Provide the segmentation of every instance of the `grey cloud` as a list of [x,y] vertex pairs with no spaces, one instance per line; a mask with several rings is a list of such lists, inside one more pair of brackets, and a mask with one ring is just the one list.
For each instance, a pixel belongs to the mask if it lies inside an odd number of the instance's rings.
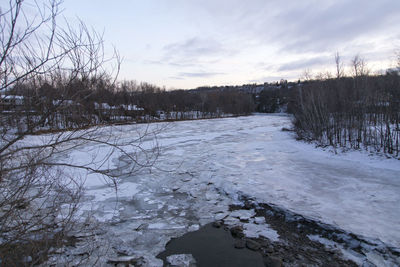
[[345,43],[350,43],[360,37],[365,36],[373,36],[379,31],[392,28],[391,23],[394,17],[400,15],[400,1],[387,0],[377,1],[366,1],[362,0],[350,1],[343,0],[331,2],[327,1],[315,3],[311,5],[298,6],[294,6],[292,10],[287,11],[283,11],[275,18],[279,26],[279,32],[273,32],[274,41],[280,43],[282,52],[318,52],[331,51]]
[[333,64],[334,60],[332,55],[332,58],[324,57],[315,57],[308,59],[303,59],[290,62],[281,65],[278,69],[278,71],[284,71],[303,70],[314,66],[318,66],[325,65],[331,63]]
[[225,49],[221,43],[213,39],[201,38],[197,37],[193,37],[182,41],[169,44],[164,46],[162,50],[164,54],[160,59],[152,60],[145,60],[144,63],[147,64],[164,65],[168,65],[174,67],[182,68],[195,67],[200,67],[204,65],[217,63],[219,59],[227,55],[232,55],[236,51]]
[[254,68],[259,70],[260,69],[268,71],[275,70],[277,70],[278,67],[274,64],[269,62],[256,62],[258,63],[254,63],[253,66]]
[[[230,29],[229,33],[247,37],[247,39],[258,40],[260,45],[266,45],[275,44],[281,53],[326,52],[333,52],[337,49],[361,37],[373,37],[387,33],[394,36],[399,33],[400,13],[400,0],[390,0],[369,1],[361,0],[336,0],[274,1],[260,1],[256,0],[242,1],[233,0],[231,1],[212,1],[220,3],[218,5],[206,0],[206,9],[215,17],[218,23],[223,23]],[[229,7],[222,9],[217,7],[226,4],[230,2]]]
[[200,67],[207,64],[217,63],[220,59],[226,56],[235,54],[237,52],[232,49],[226,49],[223,44],[211,38],[205,38],[193,37],[180,42],[178,42],[166,45],[163,49],[164,53],[164,57],[159,61],[171,66],[178,67],[191,67],[195,66]]
[[[159,62],[180,68],[210,69],[210,59],[217,64],[224,58],[237,55],[241,51],[251,51],[253,46],[257,52],[262,47],[285,57],[295,55],[305,59],[291,62],[283,62],[275,57],[274,62],[265,62],[254,63],[254,69],[291,75],[298,71],[312,67],[316,69],[323,65],[334,65],[333,52],[340,51],[346,65],[351,57],[357,54],[366,55],[366,60],[377,58],[384,59],[395,47],[380,52],[374,38],[393,40],[400,35],[400,0],[378,0],[374,1],[356,0],[289,0],[285,1],[275,0],[217,0],[192,1],[179,0],[167,3],[173,5],[191,22],[204,21],[205,28],[199,27],[197,36],[166,45],[163,50],[164,56]],[[208,77],[206,75],[182,72],[183,77]],[[280,77],[264,77],[268,80]]]

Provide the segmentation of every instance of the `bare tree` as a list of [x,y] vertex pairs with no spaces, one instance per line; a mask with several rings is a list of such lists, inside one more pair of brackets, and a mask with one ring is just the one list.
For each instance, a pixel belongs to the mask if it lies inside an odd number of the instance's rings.
[[339,79],[344,76],[344,66],[340,56],[339,52],[336,52],[335,55],[335,60],[336,74],[336,78]]
[[353,70],[353,73],[354,77],[358,77],[368,75],[369,71],[367,67],[367,65],[365,61],[361,56],[357,54],[351,61],[351,65]]
[[[78,106],[91,96],[100,82],[106,81],[110,85],[114,84],[120,63],[119,57],[116,53],[111,59],[105,58],[104,47],[102,36],[91,30],[82,22],[73,25],[66,23],[66,27],[60,28],[57,22],[61,8],[61,0],[48,0],[42,3],[34,1],[11,0],[0,5],[0,83],[1,101],[6,100],[10,92],[24,86],[30,93],[23,96],[24,106],[22,110],[14,109],[9,112],[1,110],[0,155],[0,258],[3,266],[33,265],[44,261],[51,247],[62,245],[66,242],[70,230],[80,231],[76,227],[76,215],[84,187],[83,180],[71,174],[71,170],[82,170],[104,176],[106,181],[117,189],[118,180],[121,175],[133,174],[141,168],[153,166],[158,154],[158,147],[155,140],[151,148],[145,150],[142,145],[145,136],[154,135],[154,131],[146,129],[136,135],[136,138],[121,139],[115,127],[93,127],[85,130],[75,129],[48,134],[39,140],[31,135],[40,133],[47,122],[77,110]],[[100,146],[108,148],[106,153],[99,155],[94,152],[88,153],[89,162],[69,162],[65,160],[65,155],[83,146]],[[108,162],[111,156],[123,157],[126,163],[123,171],[119,169],[110,169]],[[57,91],[53,94],[40,94],[40,88],[53,88]]]
[[305,81],[311,81],[313,79],[313,75],[311,70],[309,69],[305,69],[303,72],[301,79],[303,79]]
[[396,53],[397,61],[397,68],[400,72],[400,51],[399,49]]
[[[309,81],[299,86],[298,94],[294,94],[295,103],[291,108],[294,115],[295,129],[299,138],[317,141],[319,145],[358,149],[370,149],[388,156],[398,158],[400,154],[399,108],[399,76],[397,72],[388,71],[385,75],[369,76],[364,59],[356,55],[352,61],[353,77],[342,77],[333,79],[329,78]],[[340,62],[336,57],[336,63]]]

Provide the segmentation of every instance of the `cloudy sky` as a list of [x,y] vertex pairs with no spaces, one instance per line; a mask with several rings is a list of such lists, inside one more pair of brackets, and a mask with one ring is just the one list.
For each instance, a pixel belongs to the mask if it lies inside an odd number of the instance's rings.
[[107,44],[116,46],[123,58],[120,79],[134,79],[138,81],[145,81],[169,88],[192,88],[204,85],[235,85],[239,84],[269,82],[282,79],[294,80],[300,78],[306,69],[314,74],[333,69],[334,61],[334,53],[338,51],[347,65],[357,53],[364,58],[373,72],[392,67],[395,63],[395,51],[400,48],[400,0],[394,0],[245,0],[116,0],[112,1],[106,0],[87,1],[83,0],[64,0],[64,16],[68,19],[78,17],[98,31],[104,31],[104,38]]

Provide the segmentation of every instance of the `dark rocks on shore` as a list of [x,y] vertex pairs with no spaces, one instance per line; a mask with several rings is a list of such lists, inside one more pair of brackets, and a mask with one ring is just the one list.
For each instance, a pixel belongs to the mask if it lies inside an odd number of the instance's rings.
[[278,258],[274,257],[269,257],[267,256],[263,258],[264,263],[266,267],[282,267],[283,265],[282,260]]
[[223,222],[221,221],[216,221],[212,223],[212,226],[216,228],[221,228],[219,227],[223,226]]
[[250,249],[251,250],[257,251],[258,250],[261,248],[261,245],[257,242],[251,239],[247,239],[246,242],[246,247]]
[[[317,235],[347,245],[351,242],[359,246],[362,240],[341,230],[330,227],[281,209],[262,203],[244,200],[242,205],[230,205],[230,211],[234,212],[233,220],[218,220],[204,228],[200,239],[200,245],[192,246],[193,239],[188,238],[182,245],[185,254],[192,251],[186,251],[188,244],[197,250],[193,255],[199,257],[198,266],[264,266],[275,267],[286,266],[290,267],[295,266],[358,266],[355,262],[343,258],[342,254],[337,250],[328,248],[319,242],[312,240],[308,236]],[[279,233],[279,240],[269,239],[262,234],[256,235],[252,234],[248,227],[241,222],[244,219],[258,228],[264,224]],[[346,236],[351,241],[338,240],[335,235]],[[258,265],[250,264],[249,261],[256,261]],[[211,249],[211,252],[203,253],[207,249]],[[245,217],[247,213],[251,214],[249,218]],[[196,235],[196,231],[187,235]],[[216,256],[225,255],[217,259]],[[220,265],[215,265],[216,261]]]
[[278,267],[284,266],[357,266],[354,262],[342,258],[342,255],[336,251],[325,248],[323,244],[312,240],[307,237],[310,235],[321,235],[321,233],[337,232],[341,233],[340,230],[325,228],[317,223],[306,219],[298,215],[289,213],[264,203],[255,203],[254,201],[243,199],[243,205],[232,205],[229,210],[241,213],[237,211],[255,210],[255,214],[249,219],[249,222],[257,224],[265,222],[270,227],[279,233],[279,241],[271,240],[261,235],[258,237],[245,237],[243,226],[237,225],[231,225],[223,223],[223,227],[227,227],[230,231],[232,236],[236,239],[234,246],[235,248],[252,250],[261,254],[263,258],[263,262],[264,266]]
[[234,247],[238,249],[242,249],[246,247],[246,241],[242,239],[236,239],[234,245]]
[[243,238],[244,236],[243,231],[243,227],[241,226],[235,226],[231,228],[230,231],[233,237],[238,238]]

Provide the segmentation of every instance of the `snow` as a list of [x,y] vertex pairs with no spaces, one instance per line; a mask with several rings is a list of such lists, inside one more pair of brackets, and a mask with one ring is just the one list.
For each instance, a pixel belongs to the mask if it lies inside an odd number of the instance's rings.
[[[318,242],[324,245],[326,248],[336,250],[341,252],[344,258],[345,259],[350,260],[356,263],[360,266],[363,266],[363,263],[367,260],[362,255],[350,249],[346,249],[340,244],[317,235],[309,235],[307,236],[310,240]],[[386,265],[376,265],[379,266],[388,266]]]
[[2,96],[1,95],[2,99],[9,100],[18,100],[16,99],[20,100],[23,100],[24,98],[24,96],[14,95],[5,95],[7,96]]
[[252,210],[238,210],[231,212],[230,216],[238,218],[241,220],[249,220],[250,218],[255,216],[255,212],[252,208]]
[[196,266],[196,262],[192,255],[190,254],[174,254],[176,255],[171,255],[166,258],[167,261],[171,266],[184,267]]
[[279,234],[267,224],[259,224],[247,223],[243,225],[244,230],[243,232],[247,237],[256,238],[260,237],[261,236],[267,238],[272,241],[279,241]]
[[264,224],[265,222],[265,218],[263,217],[255,217],[254,220],[255,223],[258,224]]
[[370,250],[364,253],[366,254],[361,254],[357,252],[351,248],[345,248],[342,244],[329,240],[318,235],[309,235],[307,236],[310,240],[318,242],[322,244],[327,248],[331,250],[335,250],[338,251],[342,254],[344,259],[350,260],[354,262],[360,266],[376,266],[398,266],[400,263],[400,259],[398,258],[393,260],[389,258],[385,255],[376,252],[376,250]]
[[131,104],[129,105],[122,105],[122,106],[125,110],[134,111],[142,111],[145,109],[140,107],[136,106],[138,105],[133,105]]
[[[254,211],[229,211],[229,205],[237,203],[239,195],[248,195],[260,202],[268,203],[356,234],[374,242],[381,241],[399,251],[400,244],[400,161],[393,159],[388,159],[357,151],[337,154],[303,142],[296,141],[293,133],[280,130],[290,127],[290,118],[286,115],[256,115],[245,117],[206,120],[119,126],[118,140],[126,141],[135,139],[137,131],[149,131],[163,129],[156,137],[161,147],[161,154],[154,168],[141,170],[130,176],[125,176],[118,180],[118,195],[96,174],[77,171],[77,175],[85,177],[86,197],[80,211],[82,215],[91,214],[98,220],[106,224],[107,230],[106,238],[118,238],[122,244],[133,247],[135,253],[156,266],[161,262],[153,257],[161,252],[169,240],[217,219],[222,219],[230,225],[244,224],[240,220],[249,220],[244,226],[246,234],[264,236],[274,241],[279,240],[278,234],[261,219],[254,218]],[[88,144],[81,149],[69,153],[65,160],[73,162],[89,162],[88,154],[96,153],[96,159],[107,155],[109,148],[99,145]],[[117,153],[107,163],[109,168],[117,168],[121,163],[124,168],[130,168],[129,158]],[[143,147],[150,148],[155,144],[151,135],[142,140]]]

